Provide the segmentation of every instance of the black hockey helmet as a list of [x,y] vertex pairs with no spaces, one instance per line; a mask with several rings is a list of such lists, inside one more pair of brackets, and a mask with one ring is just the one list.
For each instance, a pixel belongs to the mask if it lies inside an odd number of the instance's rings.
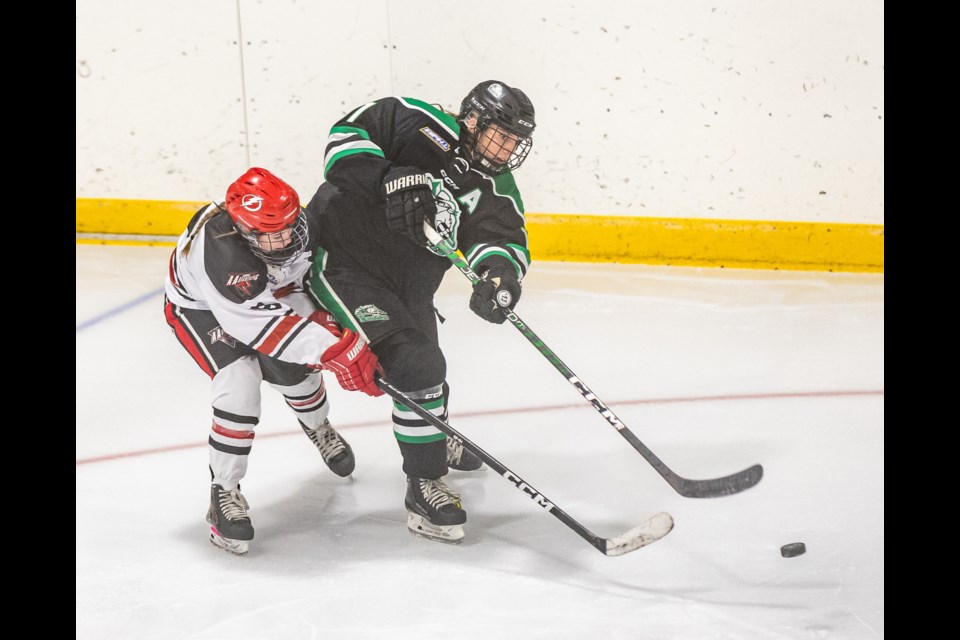
[[[532,146],[531,136],[535,128],[535,113],[532,103],[525,93],[500,81],[492,80],[482,82],[472,89],[462,102],[457,118],[464,130],[461,139],[470,162],[479,163],[486,172],[496,175],[519,167],[528,155]],[[467,128],[467,123],[475,127],[471,133]]]

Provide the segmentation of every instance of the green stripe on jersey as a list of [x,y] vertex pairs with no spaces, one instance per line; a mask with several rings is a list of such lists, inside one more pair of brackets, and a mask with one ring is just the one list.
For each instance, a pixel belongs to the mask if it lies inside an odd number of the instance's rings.
[[393,432],[398,441],[416,444],[428,443],[446,439],[446,435],[441,432],[435,434],[423,436],[412,436]]
[[459,138],[460,132],[460,127],[455,117],[447,113],[436,108],[435,106],[420,100],[409,98],[398,98],[407,107],[419,110],[430,116],[440,124],[449,134],[455,138]]
[[498,195],[511,199],[513,202],[518,214],[522,216],[525,210],[516,182],[513,176],[510,172],[506,172],[493,178],[494,186],[494,192]]
[[340,325],[353,331],[369,342],[368,336],[359,328],[359,324],[353,316],[349,309],[334,291],[323,275],[328,255],[322,247],[317,247],[317,253],[310,271],[307,292],[317,305],[325,309],[334,315]]
[[351,114],[349,116],[346,121],[349,122],[353,122],[365,111],[377,103],[373,101],[362,106],[357,109]]
[[360,128],[356,127],[340,126],[333,126],[330,131],[331,134],[338,133],[354,134],[358,135],[367,140],[371,140],[370,139],[369,135],[365,129]]
[[327,174],[332,166],[339,160],[347,156],[359,153],[366,153],[370,155],[382,158],[385,158],[383,151],[377,147],[373,146],[359,148],[347,149],[334,154],[324,168],[324,178],[326,178]]
[[501,248],[492,246],[479,252],[471,262],[470,267],[475,270],[477,265],[487,258],[494,255],[506,258],[514,267],[517,272],[518,279],[523,278],[523,271],[513,256]]
[[531,261],[530,254],[529,250],[525,247],[517,244],[512,243],[508,243],[506,246],[516,252],[521,259],[525,264],[528,268]]

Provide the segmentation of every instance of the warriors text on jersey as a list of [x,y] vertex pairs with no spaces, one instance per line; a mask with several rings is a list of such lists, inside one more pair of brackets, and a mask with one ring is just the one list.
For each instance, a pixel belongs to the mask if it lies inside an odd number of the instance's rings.
[[319,365],[320,357],[337,339],[325,327],[307,319],[314,308],[304,290],[304,281],[312,262],[317,242],[316,222],[308,218],[309,240],[306,250],[290,264],[282,268],[266,265],[252,253],[246,241],[239,235],[226,211],[222,209],[197,228],[200,220],[220,207],[213,202],[197,212],[180,238],[170,260],[165,289],[168,300],[178,307],[212,311],[227,338],[243,343],[265,355],[289,362],[310,365]]
[[326,147],[324,173],[327,183],[323,184],[309,207],[322,209],[322,245],[332,252],[340,248],[388,281],[397,270],[420,272],[426,289],[435,291],[451,263],[438,251],[431,252],[410,242],[380,242],[391,233],[386,222],[381,188],[386,173],[393,167],[414,166],[430,176],[434,197],[452,204],[453,214],[439,213],[432,226],[462,251],[473,270],[500,262],[514,267],[520,280],[526,274],[530,259],[524,222],[524,209],[514,178],[509,172],[493,177],[471,167],[459,152],[461,127],[454,117],[432,105],[410,98],[387,97],[359,107],[332,126]]

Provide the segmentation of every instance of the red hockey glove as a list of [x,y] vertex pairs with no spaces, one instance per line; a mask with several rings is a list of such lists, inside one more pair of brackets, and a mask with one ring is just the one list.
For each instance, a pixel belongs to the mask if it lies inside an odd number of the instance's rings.
[[335,336],[338,338],[343,338],[343,330],[333,315],[329,312],[323,309],[319,309],[311,313],[308,319],[322,325]]
[[344,328],[342,339],[327,349],[321,357],[322,368],[334,372],[340,384],[345,390],[354,391],[358,390],[375,397],[384,394],[376,384],[376,373],[383,373],[377,357],[369,348],[367,343],[360,335],[356,334],[348,328]]

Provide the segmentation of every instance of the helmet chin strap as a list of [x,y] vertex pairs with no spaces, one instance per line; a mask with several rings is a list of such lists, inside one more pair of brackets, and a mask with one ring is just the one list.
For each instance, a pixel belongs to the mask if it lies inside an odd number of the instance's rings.
[[273,252],[266,252],[261,249],[252,247],[254,254],[268,266],[279,267],[283,267],[295,261],[304,251],[304,247],[286,248]]
[[466,134],[461,142],[461,148],[466,159],[470,165],[479,165],[484,168],[495,169],[485,157],[479,149],[478,145],[479,135],[479,130],[476,126],[467,128],[466,123],[469,119],[464,122],[464,130]]
[[479,157],[480,155],[479,164],[482,166],[492,171],[500,171],[504,165],[502,164],[496,164],[485,157],[482,153],[478,152]]

